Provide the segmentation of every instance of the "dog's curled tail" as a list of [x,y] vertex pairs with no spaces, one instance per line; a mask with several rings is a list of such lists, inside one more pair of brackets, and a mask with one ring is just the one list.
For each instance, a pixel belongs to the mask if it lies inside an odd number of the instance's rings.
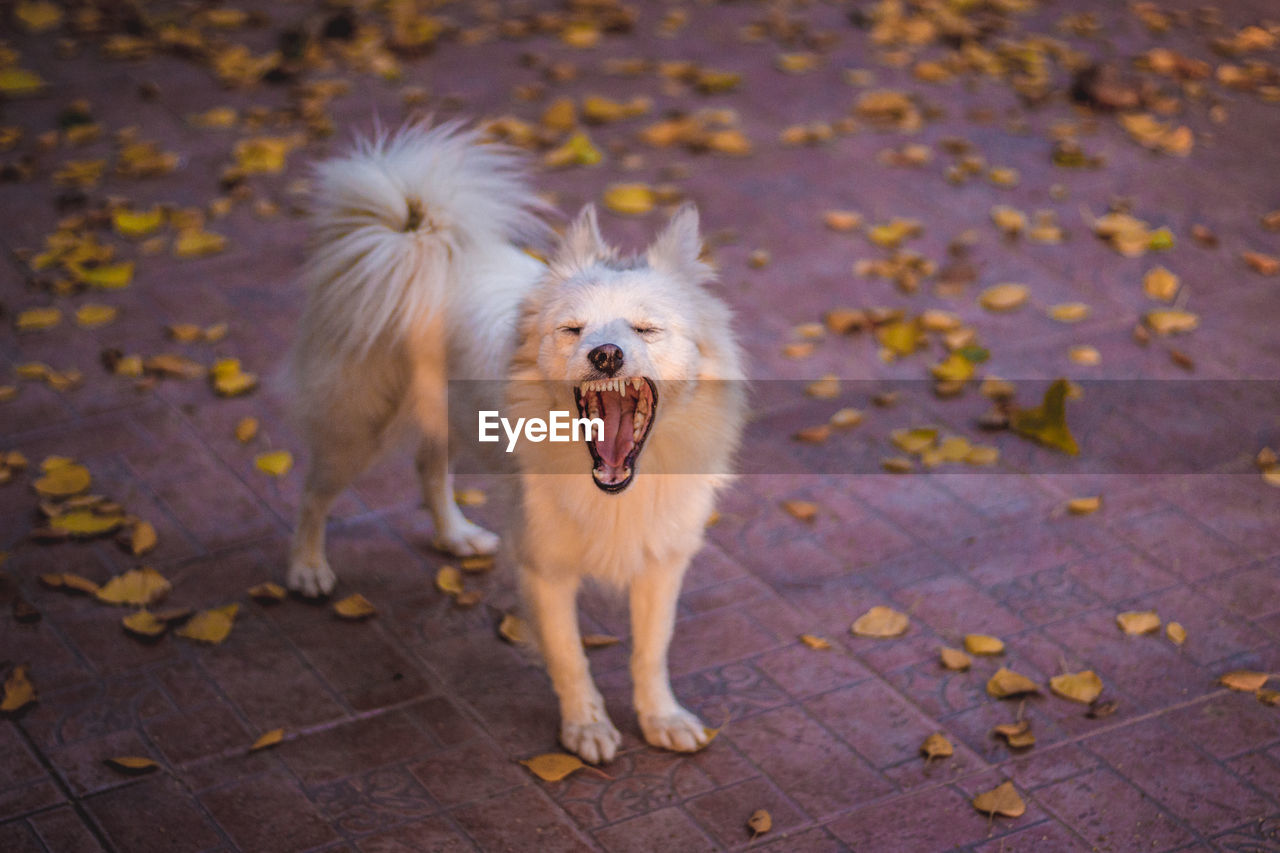
[[517,152],[505,146],[481,143],[480,132],[453,121],[438,126],[414,125],[358,141],[350,152],[317,164],[314,175],[311,210],[312,246],[301,276],[308,292],[303,324],[307,339],[324,342],[331,356],[350,361],[367,354],[374,345],[399,341],[420,321],[446,306],[450,288],[464,286],[465,269],[476,252],[496,242],[539,236],[546,228],[538,214],[548,206],[530,190]]

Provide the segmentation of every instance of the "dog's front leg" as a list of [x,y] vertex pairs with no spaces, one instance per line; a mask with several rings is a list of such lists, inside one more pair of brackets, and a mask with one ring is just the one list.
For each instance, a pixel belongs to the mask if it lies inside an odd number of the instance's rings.
[[613,759],[621,742],[621,736],[608,717],[603,700],[591,677],[578,626],[576,600],[579,583],[578,577],[569,575],[546,576],[532,570],[522,569],[521,573],[525,599],[530,609],[541,650],[560,705],[561,715],[560,741],[565,747],[590,763],[606,762]]
[[677,598],[688,562],[687,558],[679,561],[651,566],[631,582],[630,596],[633,648],[631,664],[635,707],[644,736],[650,745],[677,751],[694,752],[706,745],[710,739],[702,722],[678,703],[671,689],[667,662],[668,650],[674,627]]

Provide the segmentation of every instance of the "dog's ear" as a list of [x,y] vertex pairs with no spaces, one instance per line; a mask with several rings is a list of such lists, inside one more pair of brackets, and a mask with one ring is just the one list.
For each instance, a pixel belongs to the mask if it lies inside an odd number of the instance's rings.
[[554,253],[552,266],[567,271],[577,270],[590,266],[598,260],[612,256],[612,250],[605,244],[599,229],[595,206],[589,202],[582,209],[566,231]]
[[648,265],[653,269],[690,284],[701,284],[713,278],[713,270],[699,259],[702,249],[702,240],[699,228],[699,215],[695,206],[691,204],[684,204],[672,217],[669,223],[646,252]]

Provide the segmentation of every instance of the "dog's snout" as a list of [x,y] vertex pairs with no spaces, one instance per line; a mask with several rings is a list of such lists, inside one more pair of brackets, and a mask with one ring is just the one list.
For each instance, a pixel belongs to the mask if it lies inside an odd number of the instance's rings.
[[608,343],[596,347],[588,353],[588,359],[594,367],[607,375],[611,376],[615,374],[621,369],[624,359],[623,351],[616,344]]

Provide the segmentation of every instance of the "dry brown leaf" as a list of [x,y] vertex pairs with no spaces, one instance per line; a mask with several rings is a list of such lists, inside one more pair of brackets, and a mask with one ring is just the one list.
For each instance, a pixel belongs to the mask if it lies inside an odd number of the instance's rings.
[[216,645],[224,641],[231,631],[239,608],[238,604],[233,604],[198,612],[182,627],[176,633],[180,636],[200,642]]
[[986,687],[988,694],[996,698],[1006,698],[1039,692],[1038,686],[1031,680],[1009,669],[1001,667],[988,681]]
[[851,632],[857,636],[877,638],[890,638],[900,636],[908,629],[910,621],[907,615],[886,606],[874,606],[856,620],[851,627]]
[[1029,290],[1024,284],[1004,283],[986,288],[979,296],[979,304],[987,310],[1001,312],[1014,310],[1026,303],[1029,297]]
[[514,645],[526,645],[532,641],[529,628],[523,619],[513,613],[506,613],[498,627],[499,635],[508,642]]
[[824,638],[813,634],[804,633],[799,636],[800,641],[809,648],[815,650],[827,650],[833,647],[830,642]]
[[805,388],[806,395],[819,399],[830,399],[839,395],[840,391],[840,382],[835,376],[829,375],[810,383]]
[[1050,678],[1051,691],[1060,697],[1085,704],[1090,704],[1100,696],[1103,689],[1102,679],[1092,670],[1086,670],[1081,672],[1061,674]]
[[1022,816],[1026,810],[1025,804],[1018,794],[1012,782],[1006,781],[996,788],[979,794],[972,801],[973,806],[980,812],[989,816],[999,815],[1014,818]]
[[803,522],[810,523],[814,521],[817,516],[818,510],[818,505],[812,502],[799,500],[784,500],[781,505],[785,512],[794,518]]
[[145,606],[160,600],[170,592],[172,584],[159,573],[148,566],[128,571],[111,579],[94,594],[99,601],[116,605]]
[[474,573],[484,572],[492,570],[495,565],[495,556],[491,554],[478,554],[460,558],[459,563],[460,568],[465,572]]
[[24,665],[16,665],[5,680],[3,694],[3,699],[0,699],[0,712],[12,714],[36,700],[36,690],[30,678],[28,666]]
[[954,748],[951,742],[939,732],[935,732],[926,738],[919,750],[928,760],[949,757],[954,754]]
[[1098,496],[1090,496],[1088,497],[1079,497],[1070,499],[1066,505],[1068,512],[1074,515],[1087,515],[1097,511],[1100,507],[1102,499]]
[[1257,699],[1264,704],[1273,707],[1280,706],[1280,691],[1268,689],[1259,689],[1255,694]]
[[1087,304],[1075,302],[1077,303],[1062,303],[1051,306],[1048,312],[1050,317],[1058,322],[1071,323],[1082,321],[1088,317],[1091,309]]
[[830,437],[831,428],[829,424],[822,424],[802,429],[793,434],[793,440],[803,443],[816,444],[820,444],[826,441]]
[[964,652],[958,649],[947,647],[940,647],[940,663],[946,669],[953,671],[967,671],[970,667],[972,663],[972,658]]
[[772,829],[772,819],[770,813],[766,810],[762,809],[758,809],[751,814],[747,821],[747,826],[752,832],[753,839],[768,832]]
[[1250,268],[1261,275],[1272,276],[1280,274],[1280,259],[1274,256],[1252,251],[1242,252],[1242,258]]
[[828,423],[831,427],[839,429],[846,429],[854,427],[860,424],[863,419],[863,414],[859,410],[847,407],[838,410],[830,416]]
[[139,756],[123,756],[105,759],[104,763],[116,771],[128,774],[139,775],[155,771],[159,766],[154,760]]
[[1179,277],[1164,267],[1156,267],[1147,272],[1143,279],[1143,288],[1146,295],[1150,298],[1166,302],[1172,302],[1180,287],[1180,281]]
[[539,778],[547,782],[558,782],[575,772],[587,766],[576,756],[563,753],[548,753],[518,762],[525,766]]
[[439,569],[435,578],[435,585],[440,591],[453,596],[459,595],[464,592],[462,576],[458,568],[446,565]]
[[582,643],[585,648],[589,649],[602,648],[616,645],[621,642],[619,638],[613,635],[601,634],[587,634],[582,636]]
[[262,734],[250,747],[249,751],[254,752],[274,746],[282,742],[284,735],[284,728],[276,728]]
[[149,522],[142,520],[137,520],[116,538],[122,546],[133,556],[140,556],[154,549],[158,543],[158,535],[153,525]]
[[862,226],[862,215],[852,211],[842,210],[829,210],[823,214],[823,223],[828,229],[838,232],[851,232]]
[[334,613],[341,618],[349,620],[364,620],[377,614],[377,608],[362,595],[358,593],[354,593],[334,603],[333,608]]
[[1005,645],[1003,641],[996,637],[988,635],[969,634],[964,636],[964,644],[966,652],[976,655],[998,655],[1004,653]]
[[1141,635],[1157,631],[1161,625],[1161,621],[1156,611],[1127,611],[1117,615],[1116,620],[1119,627],[1127,635]]
[[1147,312],[1144,318],[1146,325],[1159,335],[1168,335],[1189,332],[1198,327],[1199,321],[1198,315],[1181,309],[1158,309]]
[[259,423],[256,418],[247,416],[238,421],[235,428],[234,433],[235,438],[242,444],[246,444],[252,440],[257,434],[259,430]]
[[250,597],[261,603],[275,603],[285,600],[287,596],[287,590],[282,586],[274,582],[267,581],[251,587],[247,590]]
[[1012,723],[995,725],[992,734],[1004,740],[1011,749],[1026,749],[1035,745],[1036,739],[1031,730],[1031,722],[1025,719]]
[[1178,646],[1183,645],[1187,639],[1187,633],[1184,627],[1178,622],[1169,622],[1166,627],[1166,635],[1171,642]]
[[1270,677],[1270,674],[1249,670],[1237,670],[1225,674],[1219,678],[1219,683],[1232,690],[1244,692],[1254,692],[1264,687]]

